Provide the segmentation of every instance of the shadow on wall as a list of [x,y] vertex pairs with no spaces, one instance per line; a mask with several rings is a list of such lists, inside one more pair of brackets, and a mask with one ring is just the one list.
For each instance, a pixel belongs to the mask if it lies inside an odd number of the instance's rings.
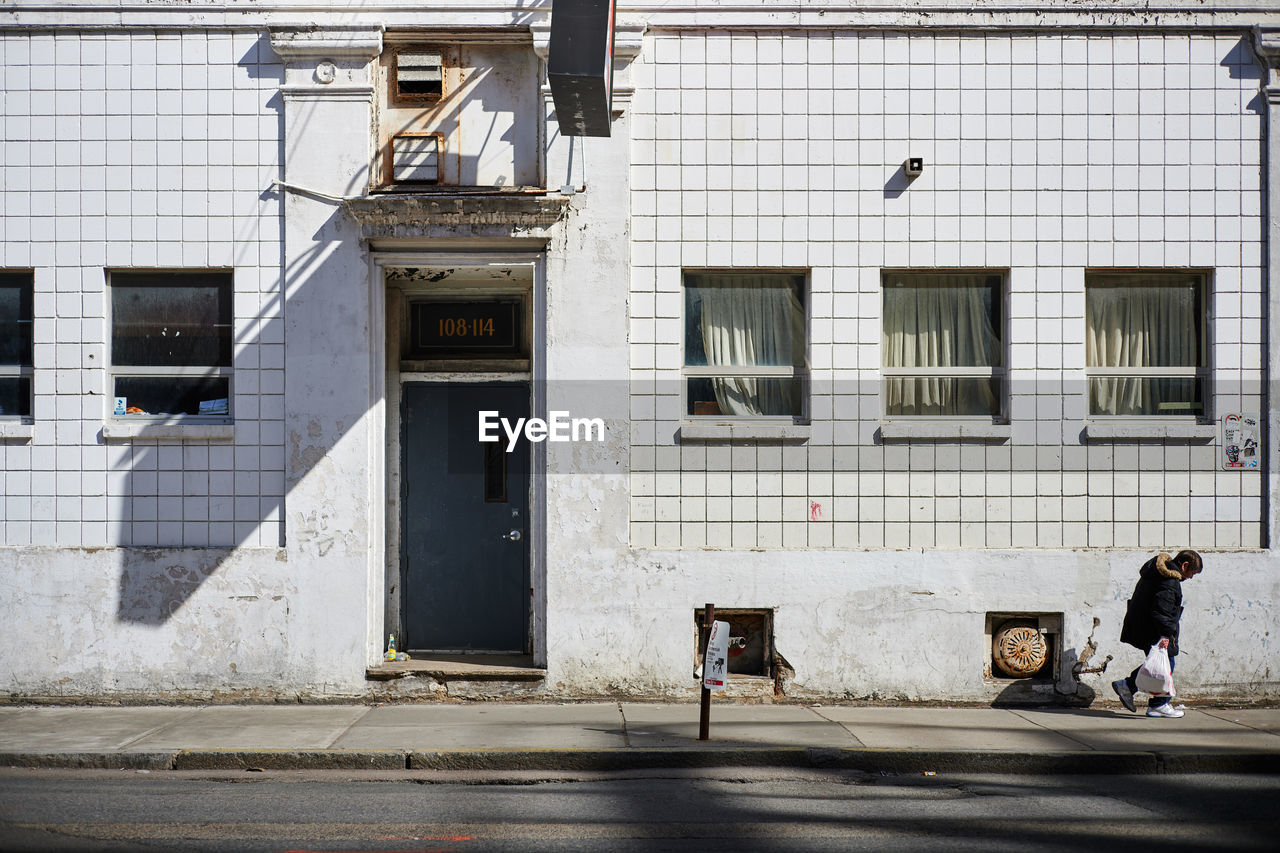
[[1243,105],[1244,109],[1259,115],[1265,115],[1265,100],[1260,88],[1264,73],[1262,64],[1254,52],[1252,34],[1242,37],[1223,58],[1219,65],[1226,68],[1230,77],[1234,79],[1255,81],[1259,89],[1247,103]]
[[171,551],[163,548],[145,548],[125,551],[121,562],[120,591],[117,621],[156,626],[165,623],[221,564],[227,554],[222,548],[183,549],[180,559]]
[[[302,310],[307,317],[325,317],[331,328],[312,327],[290,345],[289,363],[321,376],[341,357],[343,335],[367,335],[367,287],[351,282],[349,265],[339,270],[333,247],[359,239],[348,214],[335,202],[305,195],[308,204],[332,204],[332,212],[311,237],[310,247],[291,246],[292,263],[284,256],[285,198],[269,185],[259,197],[262,202],[274,201],[282,275],[273,289],[259,284],[260,302],[253,317],[237,311],[233,385],[236,438],[229,445],[136,442],[129,457],[129,478],[120,496],[120,592],[116,617],[121,622],[155,625],[166,623],[237,550],[247,544],[284,546],[284,510],[291,489],[324,461],[337,443],[368,415],[369,397],[364,388],[335,387],[330,395],[309,399],[304,411],[264,411],[269,399],[284,400],[284,388],[259,385],[259,376],[277,381],[283,370],[258,371],[259,367],[284,368],[285,318]],[[135,506],[142,502],[149,518],[183,525],[184,510],[213,534],[190,543],[180,536],[171,547],[157,545],[158,536],[135,536]],[[237,61],[238,75],[283,84],[282,66],[265,32]],[[495,138],[496,114],[475,154],[457,155],[461,180],[477,180],[493,151],[512,148],[514,128]],[[283,176],[283,165],[308,153],[286,150],[284,101],[277,90],[264,105],[275,112],[274,135],[278,143],[275,173],[260,173],[261,186]],[[270,268],[270,262],[253,254],[259,250],[255,232],[237,234],[236,266]],[[323,129],[307,132],[306,103],[292,106],[293,145],[325,135]],[[340,540],[352,520],[318,517],[307,522],[317,527],[328,526],[331,539]],[[365,192],[368,176],[363,170],[335,195],[354,196]],[[280,535],[276,542],[257,542],[259,524],[279,521]],[[518,28],[543,15],[542,8],[513,11],[511,23]],[[344,302],[353,306],[354,325],[342,323]],[[281,353],[269,366],[261,356],[268,350]],[[308,426],[287,434],[289,422]],[[367,345],[361,336],[355,348],[362,353]],[[185,170],[171,170],[180,182]],[[326,340],[337,343],[326,351]]]
[[1044,679],[1022,678],[1010,680],[991,702],[992,707],[1021,707],[1044,706],[1088,708],[1097,698],[1096,692],[1087,684],[1082,681],[1073,681],[1074,692],[1063,692],[1055,681]]
[[[263,203],[275,200],[282,275],[268,296],[268,280],[258,284],[259,302],[252,317],[235,312],[233,414],[237,434],[233,442],[134,442],[126,463],[130,469],[120,499],[117,540],[120,577],[116,621],[154,626],[166,623],[241,545],[256,542],[260,523],[279,521],[279,546],[284,546],[284,509],[291,484],[299,482],[344,437],[341,430],[312,430],[306,436],[286,435],[283,381],[264,396],[260,376],[283,376],[286,314],[289,308],[334,301],[331,293],[315,293],[315,283],[329,280],[333,243],[353,238],[347,214],[336,205],[311,246],[286,265],[284,255],[284,197],[270,185],[258,196]],[[156,522],[183,525],[186,511],[209,532],[202,543],[197,529],[194,545],[183,536],[170,547],[134,534],[138,510]],[[252,78],[284,81],[265,33],[237,63]],[[259,267],[269,276],[270,263],[254,255],[259,247],[256,231],[236,235],[235,269]],[[277,91],[264,106],[276,112],[279,163],[275,175],[261,174],[264,185],[279,176],[286,159],[282,97]],[[332,413],[360,390],[336,388],[334,400],[314,399],[312,411]],[[368,288],[353,286],[341,289],[365,313]],[[351,181],[342,196],[364,191],[364,173]],[[262,373],[264,353],[272,349],[280,354],[268,373]],[[340,420],[348,431],[367,413],[359,410]],[[280,411],[264,412],[262,406],[274,394]],[[338,305],[327,313],[336,318],[343,313]],[[319,337],[332,330],[314,330]]]
[[910,186],[913,179],[906,174],[905,163],[896,169],[884,186],[884,198],[889,199],[895,199],[901,196]]

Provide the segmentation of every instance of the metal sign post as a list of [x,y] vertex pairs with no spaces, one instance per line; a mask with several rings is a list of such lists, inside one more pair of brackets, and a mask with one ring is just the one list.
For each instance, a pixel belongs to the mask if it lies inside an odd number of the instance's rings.
[[726,622],[714,620],[714,604],[706,603],[704,611],[704,619],[701,628],[701,644],[704,650],[702,670],[703,675],[701,696],[699,740],[709,740],[709,721],[711,692],[725,690],[727,678],[727,663],[730,625]]
[[710,691],[706,684],[706,651],[708,647],[711,628],[714,621],[714,603],[706,603],[704,609],[704,616],[700,632],[700,645],[704,651],[702,671],[703,675],[703,683],[701,691],[700,707],[699,740],[709,740]]

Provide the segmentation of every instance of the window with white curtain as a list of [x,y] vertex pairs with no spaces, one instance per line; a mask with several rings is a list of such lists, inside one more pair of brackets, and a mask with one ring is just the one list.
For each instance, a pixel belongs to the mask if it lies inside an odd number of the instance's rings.
[[684,374],[687,417],[784,418],[798,420],[806,415],[806,310],[805,275],[793,273],[746,271],[685,273],[685,343]]
[[882,392],[884,415],[890,418],[937,417],[1002,419],[1006,395],[1003,323],[1004,274],[988,271],[930,271],[883,271]]
[[233,335],[233,275],[229,272],[115,272],[110,275],[111,339],[111,367],[115,417],[130,418],[174,419],[222,422],[230,421]]
[[1086,362],[1091,417],[1206,417],[1204,385],[1207,373],[1206,316],[1206,276],[1200,272],[1172,271],[1086,271]]
[[0,419],[26,419],[32,415],[32,364],[33,276],[31,272],[0,272]]

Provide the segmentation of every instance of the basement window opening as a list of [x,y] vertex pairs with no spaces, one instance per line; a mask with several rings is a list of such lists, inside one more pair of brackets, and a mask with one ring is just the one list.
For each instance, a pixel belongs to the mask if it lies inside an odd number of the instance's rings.
[[1058,675],[1058,658],[1062,629],[1062,614],[990,612],[986,615],[984,643],[988,651],[984,674],[985,678],[1000,681],[1032,680],[1037,681],[1054,681]]
[[[730,675],[765,677],[773,677],[773,610],[765,608],[725,608],[715,607],[714,620],[729,623],[730,627],[729,656],[727,668]],[[700,631],[703,619],[704,608],[696,608],[694,612],[694,637],[695,667],[700,665],[703,650],[701,646]]]

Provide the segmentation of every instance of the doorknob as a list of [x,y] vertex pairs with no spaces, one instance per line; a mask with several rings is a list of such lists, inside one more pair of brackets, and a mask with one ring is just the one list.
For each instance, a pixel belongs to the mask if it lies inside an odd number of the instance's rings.
[[522,532],[518,529],[512,529],[508,534],[504,534],[502,538],[512,541],[520,541],[522,537]]

